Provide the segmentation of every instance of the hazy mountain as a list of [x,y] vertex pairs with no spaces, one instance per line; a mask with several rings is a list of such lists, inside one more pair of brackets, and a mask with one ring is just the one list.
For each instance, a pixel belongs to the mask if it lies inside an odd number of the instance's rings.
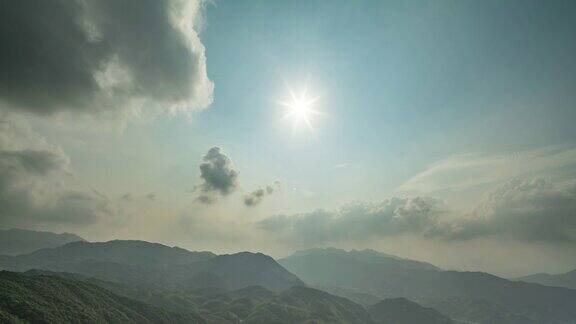
[[[425,301],[426,305],[440,311],[445,314],[449,314],[453,319],[462,319],[464,323],[504,324],[527,324],[546,323],[546,321],[540,322],[514,312],[508,308],[501,305],[495,302],[491,302],[484,299],[478,299],[471,297],[455,297],[453,298],[430,298]],[[549,320],[548,323],[574,323],[569,320],[559,321]]]
[[537,283],[544,285],[551,286],[562,287],[576,289],[576,269],[566,273],[560,274],[547,274],[543,273],[517,278],[516,280],[528,282]]
[[380,323],[413,324],[418,324],[422,323],[431,324],[449,324],[454,323],[451,319],[445,316],[433,308],[423,307],[416,303],[404,298],[396,298],[392,299],[386,299],[370,307],[369,311],[373,319]]
[[0,322],[5,323],[59,323],[206,323],[202,318],[189,312],[185,313],[174,313],[121,296],[117,295],[97,286],[85,282],[67,279],[59,277],[42,275],[29,275],[0,271]]
[[0,255],[16,255],[30,253],[39,249],[48,248],[55,248],[71,242],[84,241],[84,239],[74,234],[66,233],[58,234],[50,232],[35,231],[19,229],[10,229],[4,230],[0,229]]
[[[279,261],[283,266],[309,284],[319,286],[338,287],[383,298],[406,297],[423,305],[433,307],[454,319],[471,320],[481,323],[509,323],[497,318],[522,318],[540,323],[572,323],[576,318],[576,290],[511,281],[488,274],[477,272],[442,271],[429,266],[414,267],[418,262],[408,260],[410,267],[405,267],[401,264],[395,263],[388,264],[357,257],[358,251],[329,250],[313,250],[312,253],[300,252]],[[468,307],[469,312],[463,312],[459,309],[461,302],[476,306]],[[442,309],[436,306],[443,305]]]
[[292,273],[297,275],[308,284],[323,287],[337,287],[350,289],[380,297],[397,297],[396,291],[386,296],[384,292],[389,290],[390,278],[408,276],[414,272],[435,272],[441,270],[428,263],[404,259],[371,250],[356,250],[348,251],[332,248],[314,249],[296,252],[290,256],[277,261]]
[[171,290],[178,290],[198,288],[216,288],[226,290],[235,289],[251,285],[260,285],[273,290],[279,290],[303,284],[297,277],[283,268],[270,257],[259,253],[241,253],[218,256],[210,252],[193,252],[179,248],[141,241],[124,241],[117,240],[102,243],[79,242],[70,243],[58,248],[40,250],[27,255],[13,256],[0,256],[0,269],[15,271],[24,271],[32,269],[40,269],[61,272],[78,273],[104,280],[134,285],[143,285]]

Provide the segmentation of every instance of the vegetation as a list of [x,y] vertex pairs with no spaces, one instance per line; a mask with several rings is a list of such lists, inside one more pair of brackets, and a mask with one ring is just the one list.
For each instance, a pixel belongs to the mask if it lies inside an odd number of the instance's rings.
[[4,271],[0,273],[0,318],[2,322],[15,323],[24,321],[34,323],[206,323],[203,319],[191,313],[175,313],[121,296],[115,294],[89,283],[54,276],[38,275],[27,275]]
[[210,252],[193,252],[179,248],[141,241],[132,241],[116,240],[102,243],[78,242],[70,243],[54,249],[43,249],[26,255],[14,256],[0,256],[0,269],[15,271],[23,271],[37,269],[61,272],[77,273],[103,280],[138,286],[155,287],[159,289],[175,290],[208,289],[232,290],[252,285],[259,285],[274,290],[283,290],[303,283],[299,278],[286,270],[270,257],[262,254],[245,252],[218,256]]
[[453,321],[436,310],[431,308],[421,306],[416,303],[404,298],[395,298],[393,299],[386,299],[370,307],[369,311],[373,318],[380,323],[393,323],[418,324],[422,323],[433,324],[451,324]]

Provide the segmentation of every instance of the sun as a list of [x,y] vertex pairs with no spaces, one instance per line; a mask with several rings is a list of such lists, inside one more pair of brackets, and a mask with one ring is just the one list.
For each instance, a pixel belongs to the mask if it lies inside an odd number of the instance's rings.
[[315,115],[320,115],[319,111],[314,109],[314,105],[318,99],[318,97],[310,97],[307,92],[307,88],[305,88],[300,94],[296,94],[293,90],[289,89],[290,96],[289,100],[280,103],[288,109],[283,119],[291,119],[293,123],[293,128],[297,128],[302,125],[306,125],[309,130],[313,130],[312,124],[312,120]]

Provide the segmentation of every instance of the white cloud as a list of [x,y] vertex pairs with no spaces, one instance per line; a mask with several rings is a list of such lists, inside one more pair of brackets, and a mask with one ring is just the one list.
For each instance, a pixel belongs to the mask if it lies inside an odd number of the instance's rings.
[[456,192],[466,190],[473,190],[480,187],[486,186],[490,187],[517,177],[538,177],[552,179],[556,182],[561,182],[566,174],[574,176],[576,169],[576,148],[571,148],[560,146],[553,146],[544,148],[507,154],[497,154],[493,155],[483,154],[471,154],[455,155],[433,164],[398,187],[396,191],[412,194],[429,194],[443,192]]

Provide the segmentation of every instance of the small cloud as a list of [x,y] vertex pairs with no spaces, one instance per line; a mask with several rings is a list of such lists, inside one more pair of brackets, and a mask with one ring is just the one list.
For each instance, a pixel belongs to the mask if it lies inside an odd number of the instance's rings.
[[265,196],[271,195],[275,192],[275,188],[279,188],[280,187],[280,183],[279,181],[275,181],[273,185],[268,185],[264,188],[260,188],[245,196],[244,199],[244,204],[249,207],[251,207],[257,205],[262,202]]
[[199,168],[202,182],[195,190],[200,192],[196,200],[202,203],[209,204],[216,202],[218,196],[226,196],[235,191],[238,186],[238,172],[234,170],[230,158],[223,153],[219,147],[212,147],[203,158]]
[[345,168],[349,166],[348,163],[341,163],[336,165],[331,169],[335,170]]

